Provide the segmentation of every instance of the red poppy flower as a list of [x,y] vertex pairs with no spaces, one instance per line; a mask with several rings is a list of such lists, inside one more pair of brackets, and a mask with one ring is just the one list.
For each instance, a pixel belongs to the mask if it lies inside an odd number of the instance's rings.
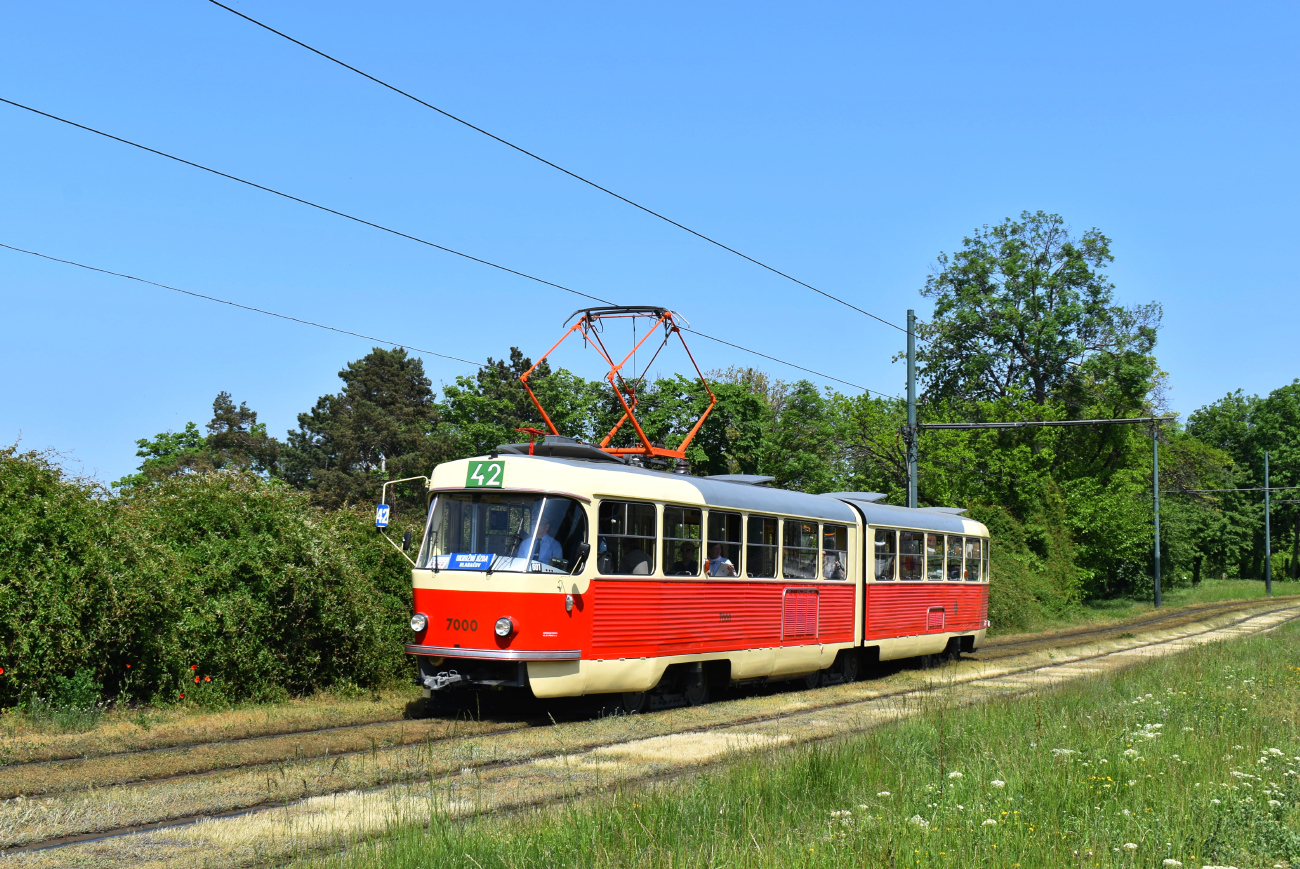
[[205,682],[210,682],[210,676],[205,676],[203,677]]
[[0,667],[0,675],[3,675],[4,673],[4,668],[2,667]]
[[127,669],[130,669],[132,665],[131,664],[127,664],[125,665]]
[[191,665],[191,670],[196,670],[197,668],[197,664],[193,665]]
[[198,676],[195,676],[194,681],[196,684],[199,683],[200,679]]
[[184,693],[181,693],[180,695],[180,699],[184,699],[185,696]]

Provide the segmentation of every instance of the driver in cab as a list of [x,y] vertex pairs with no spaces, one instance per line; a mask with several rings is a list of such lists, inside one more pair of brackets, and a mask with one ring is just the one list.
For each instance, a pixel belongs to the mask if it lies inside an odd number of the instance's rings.
[[533,534],[521,541],[516,552],[516,557],[528,557],[531,549],[531,560],[540,562],[545,565],[552,566],[555,560],[563,561],[563,554],[562,547],[554,537],[550,535],[551,526],[549,521],[545,518],[541,518]]

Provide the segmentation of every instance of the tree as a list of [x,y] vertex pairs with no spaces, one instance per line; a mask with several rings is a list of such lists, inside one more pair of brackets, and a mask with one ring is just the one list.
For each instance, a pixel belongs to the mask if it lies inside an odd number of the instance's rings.
[[280,475],[297,488],[311,492],[314,503],[331,509],[376,499],[384,480],[427,474],[434,465],[452,456],[450,443],[439,427],[440,417],[431,384],[424,372],[422,361],[401,349],[386,350],[376,347],[371,353],[337,373],[345,387],[337,394],[322,396],[310,412],[298,415],[299,429],[289,432],[288,444],[282,452]]
[[1109,239],[1095,228],[1073,238],[1059,215],[1025,211],[1018,222],[1008,218],[993,227],[986,225],[964,241],[964,247],[954,255],[939,254],[938,273],[928,277],[923,295],[936,300],[933,320],[916,328],[922,342],[917,354],[929,400],[989,400],[1007,398],[1043,405],[1079,381],[1082,366],[1094,356],[1151,353],[1161,313],[1157,303],[1127,309],[1114,304],[1114,288],[1102,270],[1113,260]]
[[213,418],[207,425],[206,450],[213,467],[249,470],[264,474],[275,471],[281,446],[279,442],[267,434],[265,424],[257,423],[257,413],[242,402],[236,407],[229,393],[222,390],[213,401]]
[[211,469],[206,448],[206,439],[200,434],[196,423],[189,421],[182,432],[169,431],[157,434],[152,440],[146,438],[135,441],[138,447],[136,456],[144,459],[136,472],[112,483],[113,488],[128,489],[147,485],[168,477],[188,472],[194,472]]

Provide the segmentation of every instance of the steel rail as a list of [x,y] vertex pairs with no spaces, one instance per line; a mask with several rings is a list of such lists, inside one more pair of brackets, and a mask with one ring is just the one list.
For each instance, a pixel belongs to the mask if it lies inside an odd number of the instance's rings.
[[[262,804],[219,812],[198,813],[95,833],[72,834],[29,843],[0,850],[0,857],[18,853],[48,850],[84,842],[101,841],[142,832],[188,825],[209,818],[242,816],[270,810],[280,810],[321,795],[314,795],[287,803]],[[975,686],[1029,673],[1045,671],[1126,653],[1137,649],[1161,646],[1233,627],[1255,618],[1292,609],[1293,604],[1248,613],[1232,621],[1171,637],[1086,655],[1010,669],[993,675],[965,680],[959,684]],[[728,727],[785,720],[816,710],[831,709],[904,697],[932,695],[934,686],[882,692],[866,697],[851,698],[768,715],[753,715],[733,720],[722,726]],[[552,758],[558,758],[622,742],[594,740],[552,752],[534,754],[521,758],[476,762],[472,760],[461,762],[462,767],[480,772]],[[526,808],[549,804],[570,798],[571,793],[532,801],[514,808]],[[1257,631],[1253,635],[1267,632],[1300,619],[1298,614]],[[849,731],[806,740],[811,743],[838,739],[859,731]],[[391,788],[393,782],[358,791],[362,793],[375,793]],[[409,782],[428,781],[429,777],[407,777],[402,780]],[[652,780],[655,776],[629,779],[628,784]],[[705,769],[728,761],[700,765],[697,769]],[[689,733],[697,728],[686,728],[672,733]],[[483,735],[459,737],[462,739],[482,739]],[[473,816],[495,810],[485,809],[466,816]],[[680,776],[681,770],[663,775]]]

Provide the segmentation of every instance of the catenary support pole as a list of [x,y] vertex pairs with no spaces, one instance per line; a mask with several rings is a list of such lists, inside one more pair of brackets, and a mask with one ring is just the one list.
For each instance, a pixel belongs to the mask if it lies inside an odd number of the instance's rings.
[[1153,424],[1152,429],[1153,459],[1154,532],[1154,607],[1161,608],[1161,556],[1159,510],[1159,481],[1158,426]]
[[915,312],[910,308],[907,312],[907,424],[908,428],[907,451],[908,485],[907,506],[915,509],[918,505],[917,476],[917,445],[918,435],[916,413],[915,356]]
[[1265,553],[1265,583],[1267,596],[1272,597],[1271,542],[1271,532],[1270,515],[1271,509],[1269,473],[1269,454],[1266,450],[1264,457],[1264,489],[1265,511],[1264,533]]

